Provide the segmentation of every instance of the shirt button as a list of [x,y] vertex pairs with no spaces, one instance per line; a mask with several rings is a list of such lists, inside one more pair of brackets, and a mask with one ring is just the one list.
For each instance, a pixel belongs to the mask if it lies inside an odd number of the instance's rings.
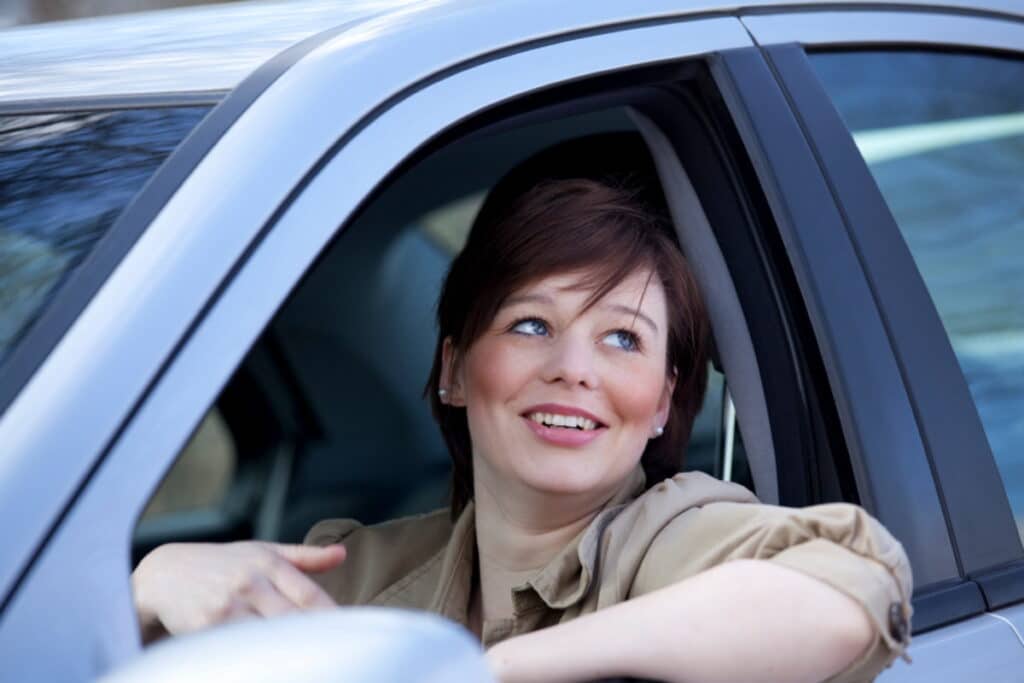
[[890,605],[888,613],[888,622],[890,635],[896,640],[901,643],[906,644],[909,638],[909,625],[904,613],[901,603],[895,602]]

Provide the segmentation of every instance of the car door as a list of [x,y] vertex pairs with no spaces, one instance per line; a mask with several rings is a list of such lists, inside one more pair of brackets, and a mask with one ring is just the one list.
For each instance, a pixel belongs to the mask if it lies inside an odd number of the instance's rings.
[[[128,540],[141,507],[246,350],[330,238],[391,170],[416,149],[459,120],[511,97],[574,79],[749,45],[749,38],[734,18],[654,23],[650,26],[616,29],[622,11],[599,8],[586,17],[560,11],[517,17],[515,30],[497,31],[490,15],[461,16],[457,28],[441,9],[422,17],[422,25],[383,19],[326,40],[274,81],[224,133],[174,192],[56,349],[31,379],[4,416],[5,441],[21,452],[61,452],[74,443],[68,466],[82,468],[83,476],[71,502],[43,533],[5,600],[0,630],[5,669],[33,679],[86,680],[137,652],[138,637],[129,587]],[[598,23],[608,28],[596,34],[530,44],[532,37]],[[103,382],[109,389],[86,421],[76,404]],[[418,40],[434,69],[402,58]],[[479,21],[478,30],[465,31],[466,20]],[[63,397],[53,406],[45,398]]]
[[[953,545],[956,575],[952,580],[929,576],[915,585],[915,628],[925,632],[917,650],[936,654],[917,658],[914,668],[896,667],[885,680],[902,680],[927,669],[934,676],[982,675],[993,680],[1011,680],[1018,669],[1024,568],[1019,529],[1024,506],[1019,481],[1024,374],[1021,364],[1021,276],[1024,230],[1020,206],[1020,175],[1024,168],[1021,129],[1024,30],[1019,19],[996,14],[872,10],[816,13],[787,13],[744,17],[797,110],[800,123],[840,209],[883,320],[938,489]],[[864,455],[865,476],[882,496],[907,496],[885,450]],[[878,393],[869,390],[852,400],[875,401]],[[965,657],[984,653],[970,665]]]

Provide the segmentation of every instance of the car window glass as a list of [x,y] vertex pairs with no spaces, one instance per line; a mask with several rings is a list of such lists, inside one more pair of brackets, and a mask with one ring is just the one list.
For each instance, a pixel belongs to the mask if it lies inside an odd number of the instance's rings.
[[167,156],[208,111],[207,107],[170,108],[0,116],[0,364],[54,296],[58,284],[80,263]]
[[933,299],[970,388],[1023,537],[1024,533],[1024,260],[1024,61],[981,55],[910,52],[861,52],[812,55],[812,63],[849,127],[894,216]]

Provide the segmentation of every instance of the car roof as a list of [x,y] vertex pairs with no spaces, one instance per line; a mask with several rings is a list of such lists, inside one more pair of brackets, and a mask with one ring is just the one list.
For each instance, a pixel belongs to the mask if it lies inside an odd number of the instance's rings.
[[[426,15],[437,9],[447,11],[449,20],[458,21],[459,12],[449,11],[456,5],[460,11],[492,13],[497,43],[501,32],[514,29],[516,17],[543,10],[548,0],[522,0],[500,3],[483,3],[476,0],[303,0],[299,2],[275,0],[190,7],[25,26],[0,31],[0,103],[122,95],[217,91],[229,90],[269,58],[297,42],[325,30],[390,14],[399,21],[406,7],[417,6]],[[782,0],[678,0],[636,6],[637,20],[654,16],[820,9],[841,5],[844,10],[861,5],[875,9],[888,5],[903,9],[915,6],[993,13],[1024,20],[1024,5],[1018,0],[903,0],[888,3],[875,0],[821,0],[796,4]],[[577,5],[583,24],[596,7],[616,0],[595,0]]]

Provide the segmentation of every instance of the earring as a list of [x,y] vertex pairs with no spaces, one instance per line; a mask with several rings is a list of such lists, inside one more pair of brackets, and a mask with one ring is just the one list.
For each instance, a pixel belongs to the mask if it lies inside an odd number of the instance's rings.
[[447,390],[443,388],[439,388],[437,391],[439,397],[442,402],[445,402],[448,392]]
[[656,438],[662,436],[664,432],[664,428],[660,426],[654,428],[654,438]]

